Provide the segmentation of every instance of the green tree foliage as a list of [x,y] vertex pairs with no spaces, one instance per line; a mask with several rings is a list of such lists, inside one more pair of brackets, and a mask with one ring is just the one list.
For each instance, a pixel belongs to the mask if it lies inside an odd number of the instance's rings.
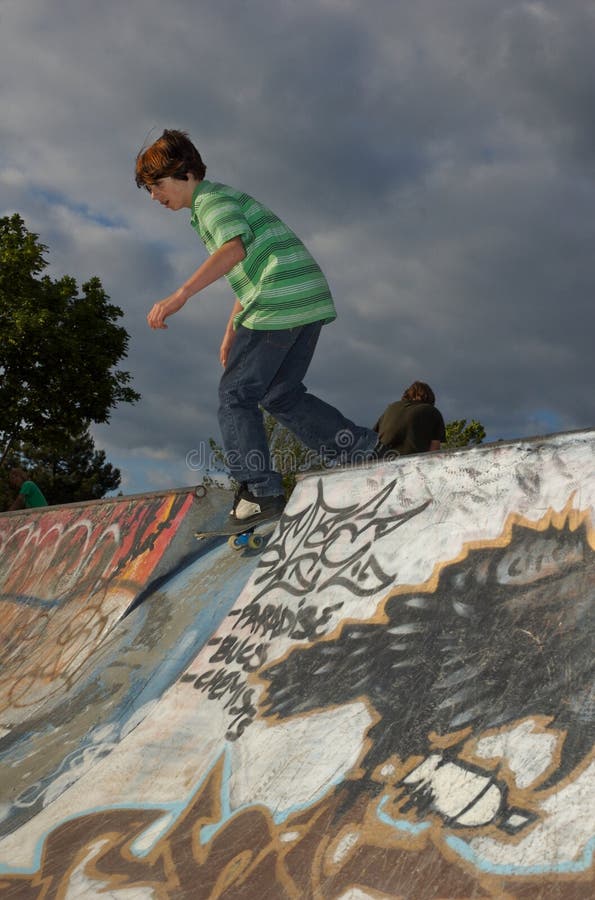
[[90,431],[86,428],[74,436],[56,429],[48,429],[44,435],[45,439],[43,443],[24,442],[10,450],[5,465],[0,472],[0,497],[3,501],[0,508],[6,509],[14,498],[14,491],[8,486],[8,472],[12,466],[21,466],[40,488],[50,505],[99,499],[119,487],[121,479],[120,471],[107,462],[105,452],[96,450]]
[[264,421],[274,467],[282,474],[283,485],[286,497],[289,498],[296,484],[298,474],[329,468],[322,459],[315,452],[305,446],[289,429],[277,422],[271,414],[265,412]]
[[465,418],[460,420],[455,420],[446,424],[446,447],[449,449],[461,448],[476,445],[482,443],[486,435],[485,429],[480,422],[473,420],[468,424]]
[[115,323],[123,314],[120,308],[110,303],[99,279],[95,276],[82,285],[81,295],[73,277],[65,276],[55,280],[42,274],[47,265],[44,255],[47,250],[35,234],[28,231],[21,217],[16,214],[0,219],[0,459],[11,443],[26,441],[42,442],[47,429],[57,429],[73,435],[80,434],[92,422],[107,422],[112,409],[120,402],[135,403],[141,396],[130,387],[131,375],[116,368],[119,361],[126,356],[129,338],[125,328]]

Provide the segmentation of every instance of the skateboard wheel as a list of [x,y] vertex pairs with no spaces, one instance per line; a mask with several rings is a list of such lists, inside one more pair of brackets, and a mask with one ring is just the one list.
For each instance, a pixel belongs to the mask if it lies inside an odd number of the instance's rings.
[[245,542],[241,540],[241,537],[237,535],[231,535],[228,540],[228,544],[232,549],[237,550],[241,549],[245,544]]
[[251,549],[258,549],[262,546],[263,542],[263,538],[261,535],[253,534],[248,538],[248,547]]

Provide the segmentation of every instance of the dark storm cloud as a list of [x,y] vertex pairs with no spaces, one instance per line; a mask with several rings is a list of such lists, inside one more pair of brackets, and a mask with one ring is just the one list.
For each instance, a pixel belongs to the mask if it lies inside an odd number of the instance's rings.
[[191,2],[56,0],[10,0],[0,7],[0,98],[3,108],[0,160],[0,215],[16,209],[49,247],[52,266],[81,280],[98,273],[113,301],[123,308],[132,343],[127,364],[144,399],[136,408],[115,410],[110,428],[99,430],[107,451],[168,454],[162,472],[186,474],[185,455],[190,445],[217,435],[216,394],[219,343],[233,297],[223,283],[194,299],[163,333],[151,334],[144,319],[151,304],[178,286],[205,256],[183,213],[172,215],[136,189],[131,175],[136,152],[168,126],[187,129],[205,157],[209,176],[244,188],[271,206],[306,240],[331,280],[341,317],[324,335],[307,383],[359,422],[372,423],[380,410],[416,377],[431,382],[447,419],[473,417],[483,420],[490,439],[593,425],[591,339],[594,329],[595,241],[594,9],[582,0],[536,2],[477,0],[373,0],[369,5],[341,0]]

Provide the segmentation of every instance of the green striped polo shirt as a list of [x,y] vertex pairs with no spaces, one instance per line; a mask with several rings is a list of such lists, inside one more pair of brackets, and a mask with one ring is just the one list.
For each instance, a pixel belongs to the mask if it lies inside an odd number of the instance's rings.
[[235,317],[234,327],[241,325],[256,330],[275,330],[291,328],[318,321],[329,322],[337,317],[328,283],[319,266],[299,238],[273,212],[250,196],[226,185],[202,180],[194,191],[192,202],[191,225],[198,233],[210,254],[235,237],[241,237],[247,256],[228,273],[227,278],[243,310]]

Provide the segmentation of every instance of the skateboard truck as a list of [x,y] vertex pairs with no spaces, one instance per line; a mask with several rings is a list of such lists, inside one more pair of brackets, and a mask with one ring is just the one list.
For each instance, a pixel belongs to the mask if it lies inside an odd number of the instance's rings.
[[230,547],[235,550],[248,549],[256,550],[262,547],[264,540],[263,536],[254,532],[254,529],[250,529],[246,531],[238,534],[230,535],[227,542]]

